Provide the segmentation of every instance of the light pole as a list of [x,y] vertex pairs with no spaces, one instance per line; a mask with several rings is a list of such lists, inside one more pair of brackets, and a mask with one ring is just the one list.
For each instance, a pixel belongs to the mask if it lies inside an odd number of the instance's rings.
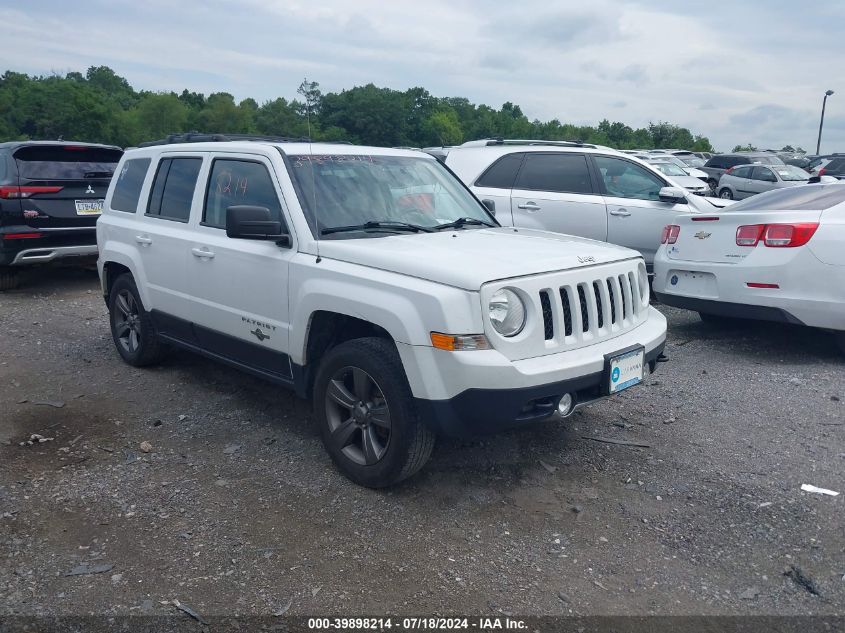
[[816,154],[818,155],[820,152],[820,146],[825,109],[826,101],[828,97],[834,94],[834,90],[826,90],[823,101],[823,107],[822,107],[820,124],[818,137]]

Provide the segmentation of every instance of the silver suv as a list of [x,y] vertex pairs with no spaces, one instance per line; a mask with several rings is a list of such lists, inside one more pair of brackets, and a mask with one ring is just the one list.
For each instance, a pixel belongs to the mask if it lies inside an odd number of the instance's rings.
[[650,272],[663,227],[672,223],[678,214],[693,212],[713,213],[725,203],[691,194],[678,183],[644,162],[610,148],[576,142],[559,142],[491,139],[470,142],[445,152],[445,162],[495,214],[499,223],[524,228],[542,229],[604,241],[634,249],[641,253]]

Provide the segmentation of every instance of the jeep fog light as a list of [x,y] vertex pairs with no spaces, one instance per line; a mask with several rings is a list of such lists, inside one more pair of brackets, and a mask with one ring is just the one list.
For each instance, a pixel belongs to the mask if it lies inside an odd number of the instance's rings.
[[558,406],[558,414],[563,417],[567,416],[571,413],[573,404],[573,398],[571,394],[567,393],[560,400]]
[[484,334],[472,335],[452,335],[435,332],[431,332],[430,337],[433,347],[447,351],[460,351],[483,350],[491,349],[489,342]]
[[523,302],[517,293],[507,288],[499,290],[493,294],[488,305],[489,317],[494,329],[500,334],[506,337],[512,337],[518,334],[524,327],[526,320],[526,310]]

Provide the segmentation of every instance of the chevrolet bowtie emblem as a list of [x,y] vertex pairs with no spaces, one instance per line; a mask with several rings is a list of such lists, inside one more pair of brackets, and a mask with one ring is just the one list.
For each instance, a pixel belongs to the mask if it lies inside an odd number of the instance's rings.
[[711,233],[703,231],[700,231],[693,236],[697,238],[698,239],[703,240],[709,238],[711,235]]
[[261,330],[257,328],[249,333],[253,334],[259,341],[263,342],[265,340],[270,338],[270,336],[266,334]]

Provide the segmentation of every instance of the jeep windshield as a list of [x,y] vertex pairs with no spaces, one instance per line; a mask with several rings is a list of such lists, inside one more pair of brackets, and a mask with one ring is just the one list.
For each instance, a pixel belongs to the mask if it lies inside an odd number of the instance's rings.
[[498,225],[465,187],[439,162],[430,158],[388,155],[314,154],[310,155],[288,155],[290,169],[299,200],[313,234],[322,239],[344,239],[382,236],[401,233],[418,233],[450,228],[467,229]]

